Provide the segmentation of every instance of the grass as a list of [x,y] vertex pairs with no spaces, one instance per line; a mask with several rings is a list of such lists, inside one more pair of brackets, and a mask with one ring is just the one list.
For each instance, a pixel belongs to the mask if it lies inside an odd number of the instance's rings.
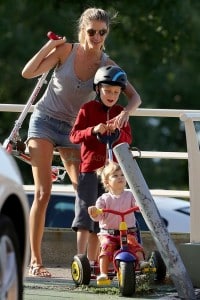
[[[83,291],[91,293],[100,294],[116,295],[120,295],[120,291],[119,289],[117,280],[113,280],[110,286],[98,286],[96,285],[96,281],[91,281],[91,284],[88,286],[82,285],[75,288],[75,290],[79,291]],[[148,294],[148,295],[154,292],[154,288],[152,285],[152,280],[151,276],[145,275],[140,275],[136,276],[136,291],[135,295],[142,296],[140,295]]]

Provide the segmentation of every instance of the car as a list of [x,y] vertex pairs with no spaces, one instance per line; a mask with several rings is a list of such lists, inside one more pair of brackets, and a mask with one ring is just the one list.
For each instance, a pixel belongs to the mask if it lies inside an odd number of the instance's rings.
[[190,231],[190,202],[186,200],[175,198],[154,196],[154,200],[156,205],[157,206],[161,216],[165,223],[169,232],[189,233]]
[[23,281],[29,257],[29,229],[28,224],[29,208],[25,191],[24,192],[22,178],[19,169],[13,157],[7,153],[0,143],[0,299],[17,300],[23,299]]
[[[75,214],[75,194],[71,185],[53,184],[50,200],[47,209],[45,224],[45,227],[60,228],[70,228]],[[31,185],[27,185],[23,187],[25,188],[29,206],[30,208],[32,204],[34,196],[34,187]]]
[[[190,231],[190,202],[185,200],[176,198],[159,196],[154,196],[153,198],[156,205],[159,211],[160,215],[164,222],[169,232],[174,233],[172,232],[183,233],[189,233]],[[144,231],[148,231],[149,229],[141,213],[142,212],[135,212],[135,214],[139,224],[140,230]]]
[[[52,190],[51,196],[47,210],[45,225],[45,227],[62,228],[70,228],[74,217],[74,212],[75,194],[71,185],[64,185],[54,184]],[[163,220],[169,232],[180,232],[178,233],[190,232],[190,202],[181,199],[166,197],[154,196],[153,198]],[[148,231],[149,229],[140,211],[134,213],[141,231]],[[29,203],[29,206],[31,206],[33,201],[33,187],[29,186],[25,187]]]

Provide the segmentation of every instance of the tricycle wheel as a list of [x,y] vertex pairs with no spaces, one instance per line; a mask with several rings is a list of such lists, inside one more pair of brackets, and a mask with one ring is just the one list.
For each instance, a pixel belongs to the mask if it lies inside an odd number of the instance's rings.
[[127,296],[127,297],[131,296],[135,293],[136,279],[134,264],[135,263],[131,262],[119,261],[119,267],[117,275],[118,275],[118,280],[119,284],[120,292],[122,296]]
[[91,276],[91,270],[89,261],[86,255],[80,254],[79,255],[75,255],[71,265],[71,272],[72,278],[76,285],[89,285]]
[[151,255],[149,257],[149,261],[151,265],[152,266],[156,268],[155,277],[154,279],[158,281],[161,281],[165,279],[166,275],[166,267],[164,262],[161,256],[160,252],[155,250],[156,251],[152,251]]

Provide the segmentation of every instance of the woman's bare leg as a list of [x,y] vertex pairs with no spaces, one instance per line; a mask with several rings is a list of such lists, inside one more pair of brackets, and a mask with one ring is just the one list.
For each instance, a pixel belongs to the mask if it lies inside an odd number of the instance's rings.
[[[46,210],[49,200],[51,192],[52,181],[51,176],[51,168],[53,153],[53,145],[49,141],[41,139],[30,139],[28,144],[30,156],[31,156],[32,169],[35,187],[35,191],[34,200],[30,212],[30,235],[31,257],[31,265],[42,265],[41,245],[44,229]],[[40,270],[41,276],[46,276],[51,275],[44,268]]]
[[68,174],[73,186],[75,191],[77,190],[78,180],[79,171],[80,157],[80,150],[78,149],[62,148],[58,148],[59,154],[60,152],[61,159],[66,170]]

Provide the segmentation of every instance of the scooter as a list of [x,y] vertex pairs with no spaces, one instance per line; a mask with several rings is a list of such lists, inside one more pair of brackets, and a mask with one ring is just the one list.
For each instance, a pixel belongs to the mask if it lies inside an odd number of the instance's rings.
[[108,156],[108,160],[111,161],[113,161],[113,152],[112,147],[115,141],[119,138],[120,132],[118,128],[113,132],[110,132],[105,135],[101,135],[100,133],[97,133],[97,139],[101,142],[105,144],[106,144]]
[[[46,72],[40,77],[35,87],[19,117],[15,122],[15,124],[8,138],[7,137],[3,143],[3,147],[6,151],[14,156],[19,159],[31,165],[30,156],[25,152],[26,148],[26,146],[22,140],[20,136],[19,131],[20,130],[25,119],[32,105],[35,101],[44,83],[46,83],[46,78],[49,72]],[[62,182],[66,174],[66,172],[64,167],[57,166],[52,166],[52,181],[55,182]],[[50,31],[47,34],[48,38],[51,39],[56,40],[61,39],[63,38]]]

